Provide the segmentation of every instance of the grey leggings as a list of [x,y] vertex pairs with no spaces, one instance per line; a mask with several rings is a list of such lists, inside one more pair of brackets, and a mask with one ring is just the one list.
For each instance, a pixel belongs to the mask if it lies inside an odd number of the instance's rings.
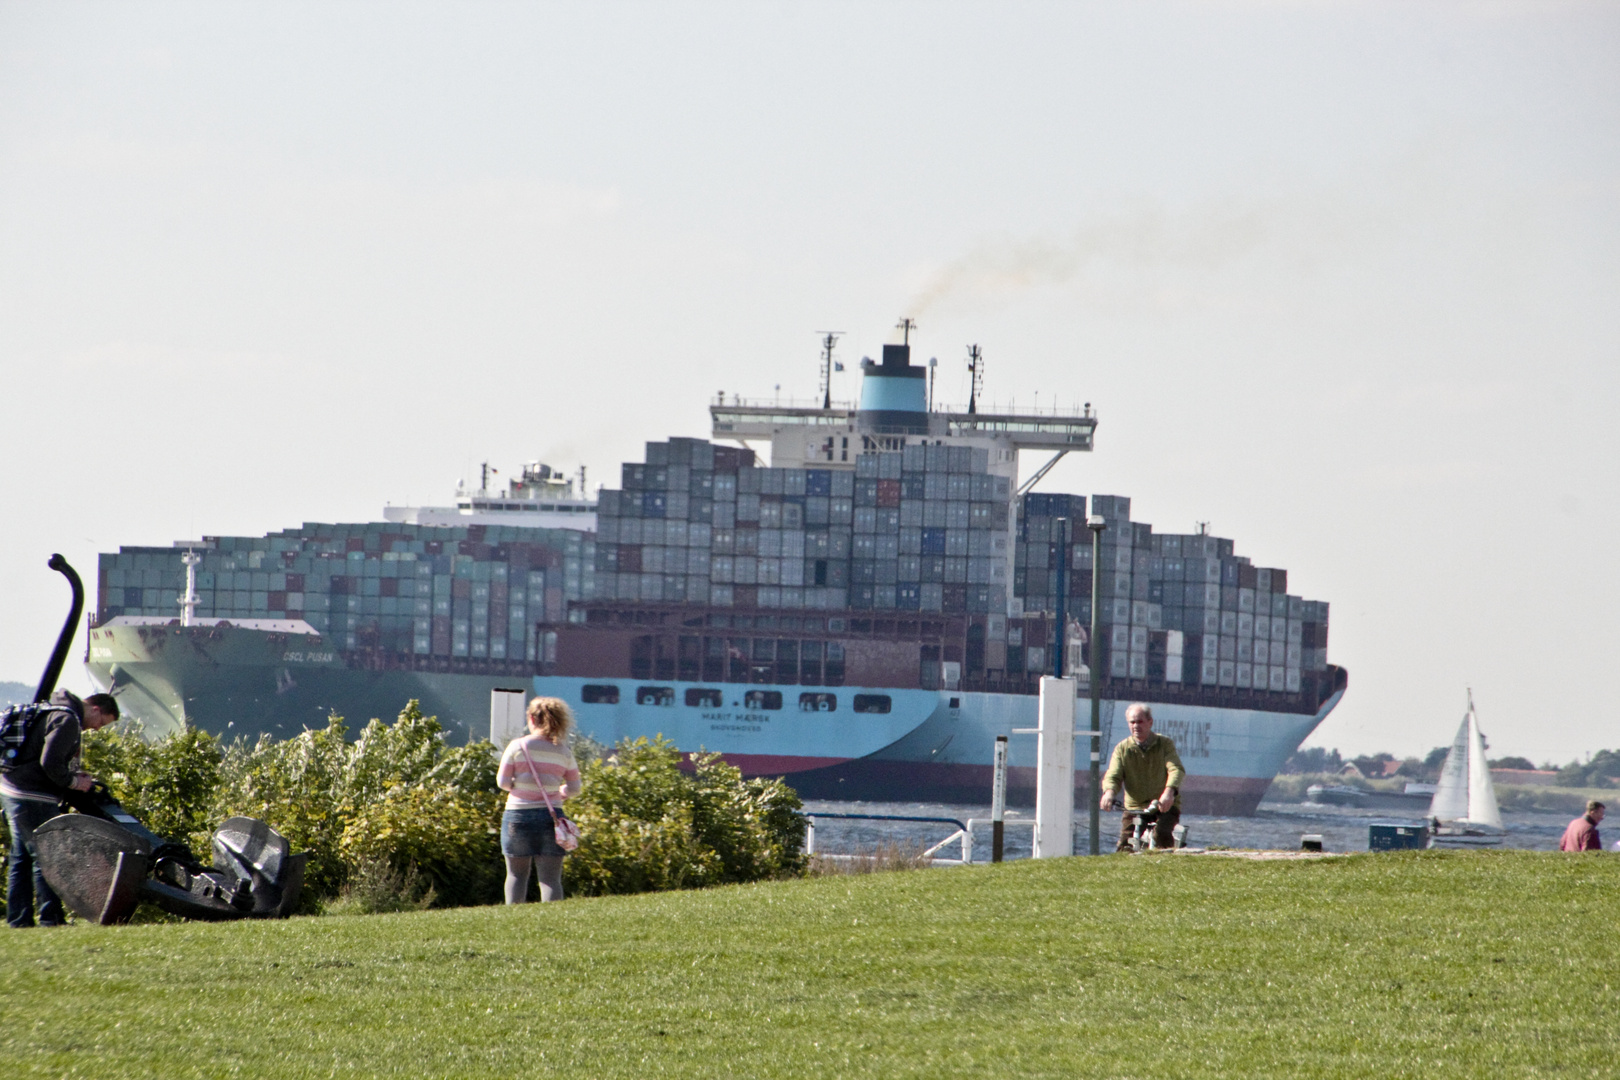
[[508,905],[526,903],[531,862],[536,867],[542,902],[563,900],[562,874],[563,856],[543,856],[505,856],[507,872],[505,880],[505,901]]

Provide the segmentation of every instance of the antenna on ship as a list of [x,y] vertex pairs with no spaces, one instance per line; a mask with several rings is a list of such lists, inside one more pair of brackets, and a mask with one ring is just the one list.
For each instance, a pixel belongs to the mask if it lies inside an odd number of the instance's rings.
[[830,409],[830,377],[834,369],[833,353],[837,338],[845,332],[839,331],[817,331],[824,335],[822,342],[821,388],[823,396],[822,409]]
[[980,348],[976,343],[968,347],[968,364],[970,375],[970,399],[967,412],[971,414],[976,414],[976,399],[982,393],[983,373],[984,363]]
[[932,405],[936,376],[936,370],[938,363],[937,358],[931,357],[928,363],[927,411],[932,413]]
[[1197,530],[1197,535],[1202,536],[1207,536],[1210,523],[1207,521],[1200,521],[1195,523]]
[[901,328],[903,332],[903,344],[909,345],[909,332],[917,327],[916,321],[909,317],[904,317],[896,324],[897,328]]

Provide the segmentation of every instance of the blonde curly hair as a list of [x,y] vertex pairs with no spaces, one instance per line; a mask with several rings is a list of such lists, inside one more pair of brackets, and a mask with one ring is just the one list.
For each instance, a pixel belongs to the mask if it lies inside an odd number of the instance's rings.
[[526,712],[530,728],[552,743],[560,743],[566,735],[572,725],[573,719],[571,711],[566,702],[554,697],[536,697],[529,702]]

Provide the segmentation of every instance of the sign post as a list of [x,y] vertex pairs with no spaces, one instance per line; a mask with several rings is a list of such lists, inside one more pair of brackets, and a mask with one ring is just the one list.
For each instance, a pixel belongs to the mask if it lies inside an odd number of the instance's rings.
[[1039,685],[1036,816],[1034,835],[1034,858],[1066,856],[1073,854],[1074,768],[1074,725],[1076,690],[1074,679],[1042,677]]
[[999,734],[995,739],[991,817],[992,821],[992,863],[1003,862],[1006,782],[1007,770],[1008,736]]

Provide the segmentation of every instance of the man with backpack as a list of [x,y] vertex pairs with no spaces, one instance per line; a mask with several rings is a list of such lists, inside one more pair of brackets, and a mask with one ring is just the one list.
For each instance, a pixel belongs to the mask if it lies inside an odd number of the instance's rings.
[[[34,926],[33,902],[37,899],[40,926],[62,925],[63,904],[42,878],[34,849],[34,829],[61,812],[60,802],[69,791],[90,791],[95,779],[77,769],[82,731],[98,729],[119,720],[118,702],[109,694],[93,694],[83,701],[67,691],[59,691],[45,704],[18,707],[22,712],[8,711],[8,732],[22,735],[14,750],[0,766],[0,794],[11,838],[7,901],[7,923],[16,929]],[[25,730],[16,733],[18,722]]]

